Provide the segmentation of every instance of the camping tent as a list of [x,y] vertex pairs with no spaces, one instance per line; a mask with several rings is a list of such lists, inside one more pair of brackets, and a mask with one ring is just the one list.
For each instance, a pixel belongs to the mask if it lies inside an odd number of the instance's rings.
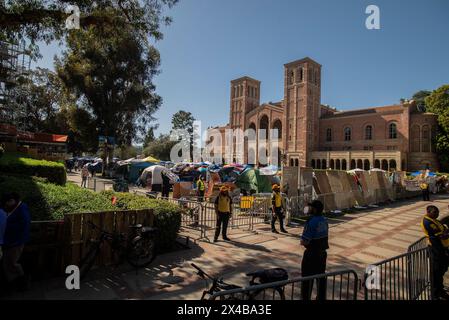
[[171,183],[176,183],[179,179],[179,177],[168,169],[162,166],[158,165],[154,165],[145,169],[140,177],[140,180],[146,182],[148,176],[151,172],[152,181],[150,182],[153,184],[162,184],[162,173],[164,173],[170,179]]
[[144,170],[149,167],[154,165],[153,163],[141,161],[132,161],[129,167],[128,181],[132,183],[138,182],[137,181],[143,171]]
[[270,176],[261,175],[258,169],[248,168],[238,176],[236,183],[239,188],[244,190],[249,191],[253,190],[258,193],[266,193],[272,191],[271,186]]
[[144,162],[149,162],[155,164],[157,164],[161,162],[161,161],[151,156],[149,156],[141,160]]

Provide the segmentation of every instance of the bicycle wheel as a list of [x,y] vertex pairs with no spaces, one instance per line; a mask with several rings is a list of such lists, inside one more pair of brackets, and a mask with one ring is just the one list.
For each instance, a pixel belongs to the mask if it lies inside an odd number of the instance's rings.
[[140,268],[144,267],[148,265],[155,259],[156,255],[156,248],[154,239],[150,238],[144,238],[139,236],[134,238],[127,252],[127,260],[129,264],[135,267]]

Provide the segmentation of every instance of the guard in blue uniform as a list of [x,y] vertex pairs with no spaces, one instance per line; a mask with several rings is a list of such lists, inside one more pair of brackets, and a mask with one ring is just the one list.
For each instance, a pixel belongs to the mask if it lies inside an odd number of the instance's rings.
[[[303,278],[304,277],[325,273],[326,269],[327,253],[326,249],[329,249],[328,240],[328,221],[323,215],[324,206],[320,201],[316,200],[305,207],[305,213],[311,215],[305,225],[301,239],[301,243],[306,249],[303,256],[301,268]],[[326,300],[326,292],[327,286],[325,277],[317,281],[317,300]],[[313,280],[303,282],[301,290],[303,300],[310,300],[313,287]]]
[[423,218],[421,225],[424,233],[428,240],[428,243],[431,250],[431,255],[432,267],[431,274],[433,285],[433,298],[437,300],[449,300],[449,295],[444,289],[444,275],[447,271],[449,266],[449,229],[438,220],[439,214],[439,209],[435,206],[428,206],[426,215]]

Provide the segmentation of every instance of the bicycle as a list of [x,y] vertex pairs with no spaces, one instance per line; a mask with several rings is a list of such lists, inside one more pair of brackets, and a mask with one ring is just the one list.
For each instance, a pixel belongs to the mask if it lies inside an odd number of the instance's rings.
[[[199,277],[206,281],[206,287],[212,280],[212,284],[208,289],[203,291],[201,300],[208,300],[215,299],[214,294],[223,291],[238,289],[243,289],[243,287],[225,282],[222,277],[218,278],[209,275],[196,265],[192,263],[192,267],[196,269]],[[288,274],[285,269],[277,268],[268,269],[246,274],[248,277],[252,277],[249,282],[249,286],[271,283],[286,280],[288,279]],[[265,289],[260,289],[252,292],[248,290],[240,293],[240,295],[232,294],[227,297],[223,295],[218,297],[221,300],[264,300],[265,296]],[[284,286],[277,286],[273,288],[273,293],[272,300],[285,300]],[[207,295],[209,299],[205,299]]]
[[105,241],[109,242],[114,255],[118,255],[117,265],[121,264],[125,260],[132,266],[136,268],[142,268],[150,264],[156,258],[156,247],[155,236],[157,232],[157,229],[149,227],[144,227],[140,224],[129,226],[131,232],[128,233],[128,236],[118,233],[112,233],[102,229],[91,222],[85,222],[92,229],[99,230],[100,236],[96,239],[90,239],[90,248],[87,254],[82,259],[80,263],[80,278],[83,279],[87,274],[94,264],[102,248]]

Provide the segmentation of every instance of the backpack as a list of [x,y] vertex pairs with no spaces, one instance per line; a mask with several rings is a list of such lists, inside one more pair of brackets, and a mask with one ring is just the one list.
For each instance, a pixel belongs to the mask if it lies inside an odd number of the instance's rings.
[[288,273],[285,269],[281,268],[271,268],[273,269],[268,269],[262,270],[247,274],[247,276],[252,276],[254,281],[258,277],[261,284],[276,282],[286,280],[289,278]]

